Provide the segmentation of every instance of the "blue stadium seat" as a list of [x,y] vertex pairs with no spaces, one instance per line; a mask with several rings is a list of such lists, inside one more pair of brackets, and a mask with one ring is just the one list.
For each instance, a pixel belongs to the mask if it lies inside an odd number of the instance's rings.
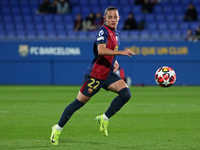
[[35,26],[36,30],[44,30],[44,24],[42,23],[36,23]]
[[198,22],[191,22],[190,24],[190,28],[193,30],[200,26],[200,22],[196,21]]
[[160,22],[161,21],[165,21],[165,15],[163,14],[156,14],[155,17],[156,21]]
[[107,0],[100,0],[99,2],[101,6],[108,6],[109,5],[109,1]]
[[55,24],[55,30],[60,31],[64,31],[65,29],[65,24]]
[[23,30],[16,30],[17,38],[21,39],[22,37],[23,39],[26,38],[26,32]]
[[42,30],[37,30],[37,38],[42,39],[43,39],[47,38],[47,34],[46,31]]
[[5,28],[7,31],[12,30],[14,30],[14,24],[5,24]]
[[3,5],[9,5],[9,1],[2,1],[4,0],[0,1],[0,4]]
[[29,5],[29,0],[19,0],[20,5]]
[[66,32],[57,32],[57,38],[62,39],[68,38],[67,37],[67,36]]
[[58,22],[59,22],[63,21],[63,17],[65,16],[61,15],[53,15],[53,21]]
[[24,22],[30,22],[34,19],[32,19],[32,15],[24,15],[23,18]]
[[182,35],[183,37],[187,37],[187,30],[181,30]]
[[73,31],[68,31],[68,38],[71,39],[77,39],[78,35],[76,34],[79,32]]
[[16,23],[15,26],[15,30],[24,30],[25,26],[24,28],[24,23]]
[[167,14],[166,17],[166,21],[171,22],[177,21],[176,20],[176,18],[174,14]]
[[4,25],[2,24],[0,24],[0,31],[4,31]]
[[156,30],[151,30],[150,32],[152,40],[153,39],[159,39],[160,37],[160,31]]
[[34,24],[32,23],[26,23],[25,26],[25,30],[28,31],[36,29],[35,28]]
[[17,16],[13,16],[13,19],[15,23],[18,23],[23,21],[23,19],[21,15],[15,15]]
[[18,7],[12,7],[12,11],[13,15],[18,14],[22,13],[21,12],[20,8]]
[[33,21],[36,23],[44,21],[43,20],[43,15],[34,15],[33,17]]
[[182,32],[179,30],[175,30],[171,33],[173,38],[175,38],[180,39],[182,36]]
[[167,5],[163,6],[163,12],[166,14],[174,12],[173,11],[172,6],[170,5]]
[[168,26],[167,22],[159,22],[158,25],[158,29],[161,30],[167,30],[168,28]]
[[27,9],[25,5],[23,8],[23,5],[21,10],[22,14],[31,14],[30,8],[28,6]]
[[149,24],[147,24],[147,28],[150,30],[154,30],[159,29],[157,27],[157,23],[155,22],[149,22]]
[[123,26],[124,26],[124,22],[119,22],[118,25],[118,29],[121,30],[122,30]]
[[155,21],[155,18],[153,14],[146,14],[145,17],[145,21],[147,22],[151,22]]
[[79,3],[80,5],[84,5],[85,6],[89,4],[89,0],[80,0]]
[[149,30],[142,30],[140,33],[140,38],[143,39],[149,39],[150,38],[150,34]]
[[162,39],[170,39],[171,37],[171,31],[167,30],[163,30],[162,29],[161,34]]
[[176,20],[179,21],[183,21],[184,15],[185,14],[176,14]]
[[31,14],[36,14],[38,10],[38,5],[34,6],[36,5],[32,5],[30,9]]
[[174,5],[181,5],[181,1],[179,0],[171,0],[171,4]]
[[121,30],[120,34],[120,38],[123,39],[125,39],[129,37],[129,35],[130,31],[128,30],[129,31],[125,30]]
[[16,35],[15,30],[7,30],[6,33],[7,38],[12,39],[16,37]]
[[40,3],[36,0],[32,0],[34,1],[28,1],[30,2],[30,6],[37,5],[39,8]]
[[88,32],[86,31],[79,31],[78,34],[78,38],[81,39],[87,39],[88,37]]
[[[94,39],[96,35],[96,31],[89,31],[88,34],[88,38],[94,40]],[[121,35],[121,34],[120,33],[120,35]]]
[[5,14],[4,19],[4,21],[12,21],[13,19],[11,15],[6,16]]
[[11,12],[11,9],[8,7],[2,7],[1,10],[3,14],[7,14]]
[[[197,14],[200,14],[200,6],[197,6],[196,9],[197,10]],[[200,15],[198,15],[199,19],[200,17],[199,18]],[[200,22],[200,19],[199,20]]]
[[44,22],[49,22],[53,21],[53,15],[44,15],[43,20],[44,18]]
[[76,15],[81,13],[81,7],[79,6],[74,6],[72,10],[72,14]]
[[145,18],[143,14],[139,14],[134,16],[137,23],[138,22],[139,22],[145,19]]
[[54,39],[57,38],[57,32],[55,31],[48,31],[47,33],[47,37],[50,39]]
[[50,30],[51,31],[55,30],[55,28],[54,24],[46,24],[45,27],[45,29],[49,31]]
[[117,4],[118,6],[119,2],[118,0],[110,0],[110,3],[108,3],[112,6],[115,6],[115,8]]
[[132,11],[131,7],[123,6],[121,10],[123,14],[128,16],[128,14]]
[[180,14],[184,13],[183,8],[181,5],[177,5],[173,6],[173,13],[176,14]]
[[89,2],[91,7],[96,6],[98,5],[99,7],[99,2],[96,0],[90,0]]
[[133,39],[138,39],[140,36],[140,31],[130,31],[130,38]]
[[189,5],[190,1],[186,0],[181,0],[181,4],[184,5]]
[[176,22],[172,22],[168,24],[169,31],[170,30],[177,30],[178,28],[178,23]]
[[0,30],[0,39],[5,39],[6,38],[6,34],[5,31]]
[[161,3],[161,5],[169,5],[170,4],[170,0],[162,0]]
[[87,7],[82,7],[81,10],[81,15],[84,16],[83,14],[85,14],[87,16],[91,11],[90,7],[89,6]]
[[68,31],[73,31],[74,25],[73,23],[69,23],[65,26],[67,30]]
[[26,33],[27,38],[30,39],[35,39],[36,37],[36,32],[33,30],[30,31],[29,29]]
[[190,27],[190,23],[188,22],[180,22],[179,25],[179,29],[182,30],[188,30]]
[[154,5],[154,12],[155,14],[162,13],[163,13],[163,9],[162,9],[161,5]]
[[93,5],[91,8],[91,12],[93,12],[95,14],[99,12],[101,12],[101,7],[97,5]]
[[74,20],[72,16],[73,15],[65,15],[63,19],[64,21],[64,22],[68,23],[69,22],[73,22]]
[[129,0],[120,0],[119,3],[121,6],[130,6]]
[[136,14],[141,13],[141,5],[134,5],[132,9],[133,13]]
[[198,0],[191,0],[191,4],[192,3],[196,6],[200,5],[200,1]]

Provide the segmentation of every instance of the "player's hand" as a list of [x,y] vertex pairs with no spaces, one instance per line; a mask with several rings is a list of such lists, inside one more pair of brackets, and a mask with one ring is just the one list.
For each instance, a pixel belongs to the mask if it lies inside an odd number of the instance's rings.
[[132,56],[130,55],[135,55],[135,53],[129,49],[124,49],[126,50],[122,51],[122,55],[126,55],[130,57]]
[[118,62],[116,61],[115,60],[114,66],[114,70],[112,71],[116,72],[118,70],[119,66]]

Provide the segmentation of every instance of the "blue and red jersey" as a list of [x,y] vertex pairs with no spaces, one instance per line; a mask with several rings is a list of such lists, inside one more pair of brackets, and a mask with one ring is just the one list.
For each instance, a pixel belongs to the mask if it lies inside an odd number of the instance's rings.
[[97,33],[94,42],[93,48],[93,52],[95,56],[91,64],[86,71],[85,74],[90,76],[91,77],[96,78],[102,80],[106,80],[109,75],[113,72],[115,60],[116,60],[116,56],[100,55],[98,55],[98,44],[102,44],[104,43],[106,44],[106,48],[116,51],[118,50],[118,47],[120,43],[119,38],[119,31],[117,30],[114,31],[109,28],[108,26],[104,25],[97,31]]

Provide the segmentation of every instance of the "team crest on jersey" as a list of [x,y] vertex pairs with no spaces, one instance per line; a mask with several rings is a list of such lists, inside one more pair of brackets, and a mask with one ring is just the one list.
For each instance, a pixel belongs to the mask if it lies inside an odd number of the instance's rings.
[[116,46],[114,50],[114,51],[118,51],[118,46]]
[[93,91],[93,89],[89,88],[88,91],[88,93],[92,93]]
[[101,31],[99,31],[98,35],[101,36],[105,33],[104,32],[102,29]]

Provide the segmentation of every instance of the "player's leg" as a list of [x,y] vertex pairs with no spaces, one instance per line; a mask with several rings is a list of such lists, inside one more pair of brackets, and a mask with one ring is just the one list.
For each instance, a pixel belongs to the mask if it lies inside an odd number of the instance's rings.
[[122,108],[124,104],[128,102],[128,101],[131,97],[131,93],[126,83],[121,79],[122,80],[119,80],[115,82],[110,85],[109,85],[107,89],[116,93],[118,93],[118,96],[114,98],[110,105],[110,106],[105,113],[105,119],[107,116],[108,120],[110,118]]
[[59,137],[64,126],[68,121],[70,119],[74,112],[81,108],[90,98],[90,97],[84,95],[79,91],[77,98],[65,108],[58,123],[59,124],[57,124],[52,127],[52,131],[51,135],[50,140],[53,145],[57,145],[58,143]]
[[58,123],[58,126],[61,128],[63,128],[65,124],[66,124],[73,114],[73,113],[79,109],[87,103],[88,100],[89,102],[90,97],[86,96],[79,91],[79,92],[76,99],[65,108],[61,117]]
[[97,116],[96,119],[100,124],[100,129],[103,135],[108,136],[108,133],[107,128],[109,124],[108,121],[110,117],[111,117],[122,108],[123,105],[130,99],[131,95],[130,91],[128,87],[124,81],[122,79],[115,75],[112,75],[106,82],[104,86],[105,89],[112,91],[119,94],[116,98],[112,101],[110,106],[105,113],[105,114]]
[[85,76],[83,82],[83,84],[78,94],[76,99],[65,108],[57,125],[54,125],[52,129],[52,133],[50,139],[53,145],[57,145],[58,143],[58,139],[63,128],[65,124],[66,124],[73,114],[75,112],[82,107],[88,102],[90,98],[98,92],[101,87],[102,83],[102,81],[91,78],[87,76]]

